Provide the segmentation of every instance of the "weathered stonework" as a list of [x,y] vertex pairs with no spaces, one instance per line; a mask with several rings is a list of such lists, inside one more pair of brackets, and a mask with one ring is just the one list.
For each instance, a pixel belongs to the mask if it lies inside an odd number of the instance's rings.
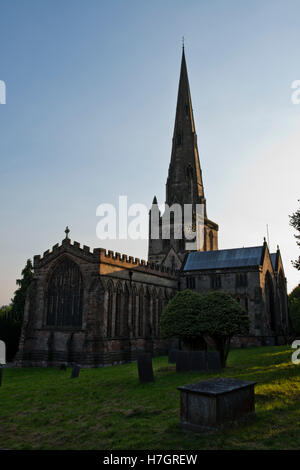
[[[61,246],[56,245],[51,252],[46,252],[42,258],[38,255],[34,259],[34,279],[28,291],[23,325],[17,361],[18,364],[40,366],[57,365],[63,362],[71,364],[75,363],[85,366],[102,366],[135,360],[139,352],[144,351],[150,352],[154,355],[167,353],[169,344],[159,338],[159,320],[162,310],[177,289],[178,275],[165,267],[102,249],[95,249],[92,253],[86,245],[81,249],[79,243],[64,239]],[[79,267],[83,285],[83,302],[82,321],[80,326],[68,325],[49,325],[46,314],[49,309],[49,286],[56,269],[67,260],[74,263]],[[63,295],[57,300],[62,303],[68,298]]]
[[[169,344],[160,338],[159,319],[163,309],[176,291],[191,288],[203,293],[213,288],[211,284],[212,275],[220,277],[220,288],[230,293],[239,300],[249,313],[251,321],[250,336],[233,338],[233,344],[240,346],[247,345],[278,344],[284,341],[288,325],[286,282],[279,250],[271,256],[264,242],[261,259],[255,266],[203,269],[200,265],[198,270],[185,270],[186,261],[193,253],[186,249],[184,238],[176,239],[174,235],[174,219],[169,219],[170,239],[163,239],[162,226],[164,214],[160,214],[155,196],[149,215],[149,232],[153,217],[158,216],[159,234],[158,239],[149,239],[148,262],[135,258],[99,248],[93,250],[76,242],[72,244],[66,231],[66,236],[61,245],[57,244],[40,256],[34,256],[34,279],[28,290],[19,349],[16,359],[17,364],[26,366],[33,365],[40,366],[57,365],[62,363],[77,364],[88,367],[108,365],[135,360],[140,352],[149,352],[153,355],[166,354]],[[169,206],[190,204],[194,214],[198,203],[204,208],[204,243],[199,251],[210,254],[219,252],[218,247],[218,225],[208,219],[197,142],[185,57],[183,51],[171,157],[166,188],[166,202]],[[236,280],[238,273],[247,277],[247,285],[237,287]]]

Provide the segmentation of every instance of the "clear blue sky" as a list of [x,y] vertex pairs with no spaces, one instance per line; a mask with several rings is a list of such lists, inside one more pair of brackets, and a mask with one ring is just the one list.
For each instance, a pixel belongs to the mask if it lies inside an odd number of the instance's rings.
[[185,35],[186,55],[209,217],[220,225],[219,247],[226,248],[261,244],[269,223],[271,252],[279,244],[283,255],[289,290],[299,283],[299,273],[289,263],[299,255],[288,216],[298,208],[300,163],[300,107],[291,103],[291,82],[300,78],[299,46],[300,42],[300,2],[268,0],[186,0],[135,1],[69,0],[0,0],[0,77],[7,85],[7,105],[0,105],[1,206],[0,261],[0,305],[9,302],[15,288],[15,281],[28,258],[43,252],[62,239],[66,224],[71,228],[71,238],[92,247],[103,246],[143,258],[147,256],[147,242],[102,242],[96,238],[96,207],[103,202],[116,203],[119,195],[128,195],[129,203],[138,202],[150,204],[155,193],[160,204],[165,200],[165,185],[170,155],[181,54],[181,37]]

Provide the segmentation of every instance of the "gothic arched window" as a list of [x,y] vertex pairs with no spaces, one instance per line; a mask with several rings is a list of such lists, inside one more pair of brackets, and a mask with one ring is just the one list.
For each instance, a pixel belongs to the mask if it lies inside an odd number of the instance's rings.
[[129,327],[128,323],[129,311],[130,295],[129,290],[127,285],[125,284],[124,292],[123,311],[123,324],[121,334],[126,336],[127,337],[129,333]]
[[64,327],[82,327],[83,297],[83,282],[79,266],[69,258],[67,258],[60,263],[53,272],[48,285],[47,308],[47,313],[46,324],[49,326]]
[[181,146],[182,144],[182,137],[181,133],[178,132],[176,136],[176,140],[177,146]]
[[112,335],[112,315],[113,295],[113,287],[111,283],[109,283],[107,291],[108,298],[107,301],[107,331],[106,333],[107,337],[111,337]]
[[155,289],[153,292],[153,304],[152,319],[153,335],[156,336],[157,334],[157,295]]
[[139,294],[139,307],[138,326],[138,335],[139,337],[143,336],[143,325],[144,307],[144,294],[142,289]]
[[266,309],[269,319],[271,331],[276,329],[275,306],[274,290],[272,278],[268,270],[265,277],[265,293]]
[[278,278],[279,296],[280,304],[281,316],[281,320],[284,324],[286,322],[287,314],[287,300],[286,285],[284,276],[282,271],[281,269]]
[[211,230],[209,234],[210,249],[211,250],[213,250],[213,233]]
[[117,286],[116,299],[115,318],[115,336],[120,336],[121,332],[121,309],[122,293],[122,289],[120,285]]
[[136,300],[137,292],[135,287],[133,287],[132,292],[132,308],[131,317],[132,333],[135,338],[136,335]]

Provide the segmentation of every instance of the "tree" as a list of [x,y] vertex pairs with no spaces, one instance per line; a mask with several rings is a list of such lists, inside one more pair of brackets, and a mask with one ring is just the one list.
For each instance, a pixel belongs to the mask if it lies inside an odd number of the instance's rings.
[[244,335],[249,332],[250,320],[248,314],[234,298],[228,293],[220,291],[211,291],[201,298],[200,327],[202,333],[209,336],[213,341],[217,350],[219,351],[221,360],[222,367],[225,367],[230,347],[230,343],[233,336],[241,334]]
[[25,267],[22,271],[21,276],[22,274],[22,279],[17,279],[16,283],[19,287],[15,292],[12,301],[12,316],[17,320],[22,321],[23,319],[25,303],[27,290],[33,278],[33,268],[32,263],[30,259],[28,259]]
[[289,299],[289,303],[290,317],[293,329],[295,334],[298,335],[300,334],[300,284],[296,287],[295,287],[288,297]]
[[[297,244],[300,248],[300,209],[297,210],[297,211],[290,216],[290,225],[299,233],[294,235],[297,240]],[[293,266],[297,269],[300,270],[300,258],[299,256],[298,260],[292,261]],[[299,203],[300,201],[300,200],[298,201]]]
[[11,305],[5,305],[0,308],[0,319],[5,317],[6,318],[10,317],[12,309]]
[[204,340],[198,325],[198,321],[201,299],[201,295],[191,290],[185,290],[177,293],[169,302],[162,314],[160,322],[160,331],[162,336],[166,338],[177,338],[183,341],[184,347],[186,349],[203,349]]
[[25,302],[27,289],[33,278],[33,270],[31,260],[27,260],[26,266],[22,271],[22,278],[17,280],[16,282],[19,288],[15,291],[11,306],[3,306],[0,310],[0,339],[4,341],[6,345],[6,351],[7,361],[13,360],[18,349],[18,347],[24,313]]
[[203,344],[204,338],[209,337],[214,343],[216,348],[220,353],[222,367],[225,367],[232,337],[239,334],[248,334],[250,321],[247,313],[235,299],[231,295],[224,292],[216,291],[211,291],[205,295],[201,295],[193,291],[186,290],[177,293],[167,306],[163,312],[160,323],[160,329],[163,337],[170,338],[175,337],[183,340],[186,345],[190,346],[190,349],[203,349]]

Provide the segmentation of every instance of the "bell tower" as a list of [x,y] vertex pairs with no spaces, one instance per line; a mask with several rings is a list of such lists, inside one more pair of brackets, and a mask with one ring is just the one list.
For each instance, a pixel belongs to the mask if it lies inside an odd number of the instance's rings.
[[[198,150],[197,141],[188,76],[185,55],[185,50],[183,45],[175,121],[172,143],[171,157],[166,185],[166,203],[171,209],[170,216],[170,236],[167,240],[163,237],[162,230],[165,214],[161,215],[158,210],[155,196],[149,215],[149,248],[148,257],[150,261],[179,269],[186,253],[190,251],[218,250],[218,225],[207,218],[206,202]],[[196,205],[201,205],[203,218],[202,240],[201,247],[188,249],[184,239],[183,226],[184,221],[182,219],[182,236],[179,240],[175,234],[178,228],[174,227],[172,207],[175,204],[180,205],[184,215],[184,205],[192,205],[192,227],[195,231]],[[159,219],[159,239],[151,237],[151,221]]]

